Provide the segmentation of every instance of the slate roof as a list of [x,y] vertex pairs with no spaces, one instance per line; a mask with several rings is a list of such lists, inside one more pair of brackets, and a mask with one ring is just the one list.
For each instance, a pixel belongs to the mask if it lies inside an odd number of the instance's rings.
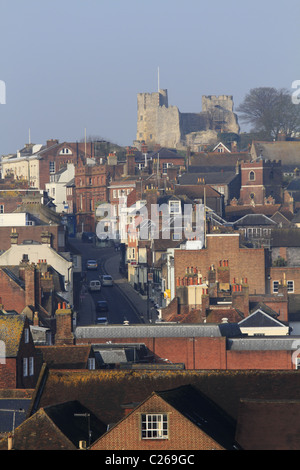
[[0,341],[4,341],[5,347],[6,357],[15,357],[18,355],[19,347],[23,332],[26,320],[26,315],[0,315]]
[[285,326],[283,323],[271,316],[259,309],[258,310],[254,312],[239,322],[239,326],[242,327],[265,327],[269,328],[271,327],[273,328]]
[[253,337],[249,336],[244,338],[229,338],[227,341],[227,346],[228,350],[243,351],[292,351],[296,349],[295,344],[300,344],[300,338],[296,336],[271,336]]
[[237,220],[234,224],[237,226],[273,226],[277,226],[277,223],[265,215],[263,214],[248,214]]
[[253,141],[252,145],[252,149],[254,148],[257,157],[261,156],[265,159],[278,161],[281,160],[282,164],[289,164],[294,163],[299,165],[300,159],[300,141],[277,141],[273,142],[259,141]]
[[78,326],[75,331],[75,336],[77,340],[89,338],[109,339],[114,338],[164,338],[173,337],[177,338],[194,337],[211,337],[234,336],[238,336],[242,334],[237,324],[230,323],[226,324],[185,324],[161,323],[157,325],[150,324],[132,325],[103,325],[99,326],[95,325],[89,326]]
[[19,426],[26,418],[26,415],[31,403],[31,398],[0,398],[0,434],[10,432],[13,430],[13,425],[15,420],[15,428]]
[[221,445],[225,450],[232,450],[236,448],[235,438],[236,422],[230,417],[211,400],[191,385],[187,385],[171,390],[156,392],[155,393],[184,416],[191,421],[205,433]]
[[291,229],[273,229],[272,231],[271,242],[271,246],[274,247],[300,247],[300,233],[299,228],[294,229],[290,228]]
[[209,173],[201,172],[191,172],[182,174],[178,180],[180,185],[193,185],[200,184],[199,180],[204,179],[205,183],[209,185],[216,184],[228,184],[237,176],[235,171],[217,171],[213,172],[207,172]]
[[[286,189],[288,190],[286,191],[300,191],[300,178],[294,178],[288,185]],[[299,155],[299,160],[300,160],[300,156]],[[300,161],[299,162],[300,165]]]
[[[88,424],[87,417],[75,416],[75,414],[90,414],[90,422],[91,438],[92,442],[106,431],[106,426],[99,420],[85,407],[75,400],[42,408],[25,421],[15,430],[14,437],[14,450],[76,450],[79,446],[79,441],[83,440],[88,442]],[[0,440],[0,450],[7,449],[7,444],[6,439]]]

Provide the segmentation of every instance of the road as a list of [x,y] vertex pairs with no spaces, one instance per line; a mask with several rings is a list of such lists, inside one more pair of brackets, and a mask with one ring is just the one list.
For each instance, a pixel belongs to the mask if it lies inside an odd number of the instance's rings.
[[[90,243],[83,243],[78,240],[70,241],[82,255],[82,266],[85,271],[85,264],[87,259],[96,259],[98,263],[98,270],[86,270],[86,282],[81,282],[80,303],[80,309],[76,324],[80,326],[95,324],[96,314],[95,305],[98,300],[106,300],[109,307],[109,311],[107,315],[102,316],[107,316],[109,324],[121,324],[126,320],[133,324],[141,323],[143,320],[137,312],[132,303],[123,295],[118,286],[118,282],[124,282],[118,270],[119,266],[120,256],[118,252],[116,253],[113,247],[99,248]],[[101,292],[89,292],[87,288],[90,281],[95,279],[99,280],[99,276],[106,273],[105,264],[109,259],[110,265],[114,263],[114,285],[110,287],[101,287]]]

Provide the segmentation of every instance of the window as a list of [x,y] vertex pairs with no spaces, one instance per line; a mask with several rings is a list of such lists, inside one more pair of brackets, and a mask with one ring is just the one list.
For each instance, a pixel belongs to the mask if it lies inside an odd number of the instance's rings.
[[278,293],[279,287],[279,281],[273,281],[273,293]]
[[34,375],[34,359],[35,358],[31,357],[29,359],[29,375],[32,376]]
[[23,376],[26,377],[28,376],[28,358],[23,358]]
[[54,161],[50,161],[49,164],[49,170],[50,174],[56,173],[55,172],[55,163]]
[[24,333],[24,341],[25,343],[29,343],[29,329],[27,328],[25,328]]
[[250,171],[249,175],[249,179],[250,181],[254,181],[255,179],[255,172],[254,171]]
[[88,370],[95,370],[95,358],[88,358]]
[[180,201],[169,201],[169,206],[170,214],[177,214],[181,213]]
[[141,414],[141,435],[142,439],[168,439],[168,414]]
[[2,203],[0,206],[0,214],[3,214],[4,212],[4,206]]
[[287,289],[288,293],[294,293],[294,281],[287,281]]

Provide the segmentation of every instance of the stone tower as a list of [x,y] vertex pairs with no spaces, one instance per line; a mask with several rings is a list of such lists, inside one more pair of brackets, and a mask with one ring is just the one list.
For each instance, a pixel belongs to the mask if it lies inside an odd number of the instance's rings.
[[185,148],[195,142],[206,145],[216,143],[218,132],[224,132],[239,133],[239,128],[237,117],[233,111],[233,100],[232,96],[223,95],[219,96],[202,96],[202,112],[196,113],[181,113],[176,106],[169,106],[167,90],[159,90],[158,92],[150,93],[139,93],[137,96],[137,130],[135,146],[140,147],[143,141],[151,149],[157,144],[165,147],[176,148]]

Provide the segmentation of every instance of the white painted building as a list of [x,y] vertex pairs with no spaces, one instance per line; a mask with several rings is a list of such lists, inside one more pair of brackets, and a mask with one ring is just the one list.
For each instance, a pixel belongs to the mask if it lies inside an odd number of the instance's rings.
[[10,248],[0,255],[0,266],[13,266],[18,265],[26,254],[29,262],[37,264],[41,260],[46,260],[47,264],[57,271],[64,279],[65,291],[59,293],[69,304],[73,305],[73,263],[57,252],[47,243],[32,242],[31,244],[13,244]]
[[50,176],[50,182],[45,185],[46,190],[49,196],[53,198],[53,202],[56,206],[56,213],[68,212],[67,197],[67,184],[74,178],[75,174],[75,167],[73,163],[68,163],[66,167],[62,168],[61,170]]

